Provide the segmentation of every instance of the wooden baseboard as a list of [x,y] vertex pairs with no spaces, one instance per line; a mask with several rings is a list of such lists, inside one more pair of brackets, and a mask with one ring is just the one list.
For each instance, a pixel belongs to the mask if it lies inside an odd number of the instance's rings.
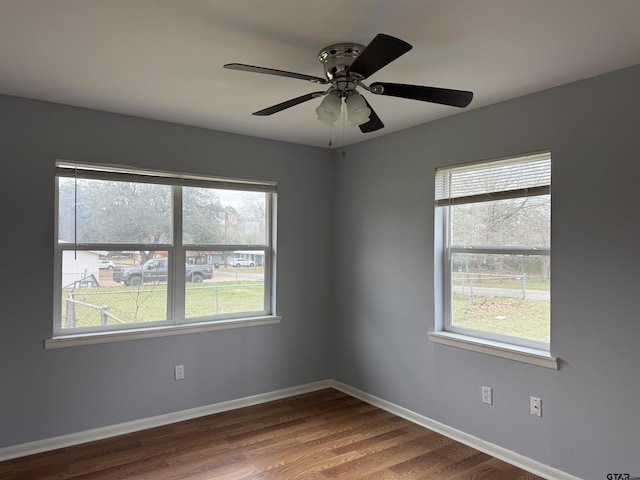
[[424,427],[542,477],[552,480],[581,480],[576,477],[504,448],[458,430],[335,380],[326,380],[215,404],[123,423],[8,447],[0,448],[0,461],[11,459],[94,441],[196,418],[311,392],[327,388],[333,388]]
[[464,444],[525,470],[550,480],[581,480],[581,479],[494,444],[490,443],[404,408],[387,401],[334,380],[328,384],[333,388],[382,409]]
[[26,456],[98,440],[201,417],[213,414],[276,400],[331,387],[331,381],[327,380],[243,398],[190,409],[94,429],[8,447],[0,448],[0,461]]

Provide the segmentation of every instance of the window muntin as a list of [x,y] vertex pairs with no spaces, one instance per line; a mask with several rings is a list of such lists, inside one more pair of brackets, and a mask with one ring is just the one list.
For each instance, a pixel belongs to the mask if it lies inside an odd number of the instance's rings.
[[[273,250],[271,245],[274,184],[191,177],[114,168],[71,164],[59,162],[57,166],[57,224],[54,334],[94,332],[272,315]],[[248,266],[237,268],[229,262],[236,257]]]
[[549,350],[550,334],[550,155],[546,153],[530,156],[438,170],[436,174],[436,235],[441,235],[442,241],[436,240],[436,248],[441,248],[443,288],[442,329],[446,331],[523,346]]

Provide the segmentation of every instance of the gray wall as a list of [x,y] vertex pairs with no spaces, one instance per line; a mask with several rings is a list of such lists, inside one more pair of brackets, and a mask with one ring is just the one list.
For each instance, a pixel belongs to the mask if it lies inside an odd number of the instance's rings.
[[[330,185],[333,180],[334,161],[328,151],[118,115],[4,96],[0,96],[0,140],[2,169],[0,195],[2,210],[0,298],[0,447],[22,443],[296,386],[330,377],[326,355],[329,333],[326,310],[332,267],[321,254],[331,250],[332,200]],[[56,159],[122,164],[241,178],[276,180],[279,185],[278,313],[284,318],[280,324],[156,339],[45,351],[42,343],[52,332],[53,279],[54,163]],[[185,364],[186,378],[180,382],[172,381],[174,364]]]
[[[345,158],[334,152],[45,103],[0,96],[1,191],[2,215],[0,297],[0,447],[247,396],[331,377],[470,434],[586,479],[603,479],[608,472],[639,474],[640,416],[637,411],[640,388],[638,297],[640,290],[637,249],[640,226],[636,185],[640,176],[640,93],[640,66],[473,111],[348,147]],[[48,351],[43,351],[42,340],[51,334],[54,165],[55,158],[129,165],[279,181],[279,235],[278,310],[284,321],[278,325]],[[516,154],[550,148],[553,156],[552,351],[562,359],[558,372],[431,343],[425,334],[433,328],[433,173],[440,166]],[[528,396],[543,397],[543,418],[529,416]],[[494,406],[480,403],[480,385],[494,387]],[[172,365],[184,362],[188,378],[181,382],[172,381]]]
[[[638,184],[640,177],[640,66],[627,69],[455,116],[349,147],[345,158],[337,163],[336,190],[336,316],[332,370],[336,379],[458,429],[585,479],[603,479],[610,472],[626,472],[640,476],[640,348],[638,239],[640,235]],[[429,342],[426,333],[434,328],[433,192],[435,167],[524,153],[547,149],[552,151],[552,352],[562,360],[559,372]],[[543,418],[529,415],[530,395],[543,398]],[[481,385],[493,386],[494,406],[482,405],[480,398]]]

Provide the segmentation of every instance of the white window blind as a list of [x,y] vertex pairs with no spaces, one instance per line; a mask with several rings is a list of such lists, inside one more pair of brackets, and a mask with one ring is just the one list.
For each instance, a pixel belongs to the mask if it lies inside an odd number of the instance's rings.
[[549,151],[524,157],[504,159],[479,165],[475,164],[437,169],[436,173],[435,196],[436,206],[471,203],[526,196],[545,195],[550,193],[551,172],[551,157]]
[[84,164],[60,160],[56,162],[56,175],[60,177],[68,177],[73,178],[79,176],[86,179],[108,180],[141,183],[148,183],[224,189],[231,190],[253,191],[271,193],[276,193],[277,187],[275,182],[260,181],[239,179],[218,178],[173,172],[153,171],[142,169],[134,169],[126,167]]

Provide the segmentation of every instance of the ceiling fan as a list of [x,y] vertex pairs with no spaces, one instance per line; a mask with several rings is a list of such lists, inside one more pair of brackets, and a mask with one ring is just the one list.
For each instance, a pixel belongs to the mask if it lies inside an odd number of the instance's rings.
[[424,86],[379,82],[366,85],[362,81],[413,48],[409,43],[386,34],[379,34],[366,46],[353,43],[339,43],[323,48],[319,53],[319,60],[324,66],[325,78],[268,68],[236,63],[225,64],[224,68],[243,71],[287,77],[324,85],[329,84],[328,89],[303,95],[252,113],[258,116],[267,116],[316,98],[325,97],[316,109],[319,120],[328,125],[334,125],[341,114],[343,98],[346,105],[347,118],[353,126],[357,125],[363,133],[377,131],[385,126],[366,99],[356,90],[359,87],[373,94],[398,97],[465,108],[473,98],[473,92]]

